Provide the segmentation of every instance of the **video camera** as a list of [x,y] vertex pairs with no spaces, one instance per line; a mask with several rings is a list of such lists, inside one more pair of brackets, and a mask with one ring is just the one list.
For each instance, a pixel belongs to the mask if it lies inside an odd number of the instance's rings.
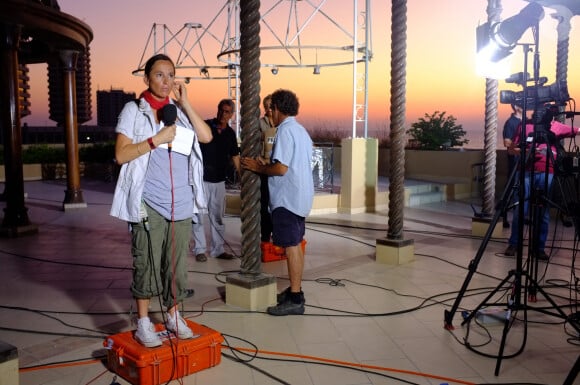
[[[557,105],[562,106],[570,99],[566,82],[564,81],[558,81],[552,84],[544,86],[547,81],[546,77],[538,78],[538,87],[528,87],[527,96],[525,103],[527,110],[534,110],[539,106],[553,102]],[[505,104],[514,104],[523,108],[524,102],[524,91],[520,91],[500,90],[500,103]],[[511,76],[505,81],[509,83],[515,83],[520,85],[524,85],[528,81],[527,74],[519,73]],[[537,95],[533,93],[537,90]]]

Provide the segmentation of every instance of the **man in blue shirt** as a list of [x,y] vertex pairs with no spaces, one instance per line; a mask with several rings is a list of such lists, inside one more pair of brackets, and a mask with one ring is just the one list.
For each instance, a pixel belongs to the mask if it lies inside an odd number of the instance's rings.
[[[512,146],[512,142],[517,133],[522,121],[522,108],[515,104],[511,105],[513,111],[509,119],[505,122],[502,134],[504,146],[507,150]],[[518,156],[508,153],[507,152],[508,168],[508,178],[517,166],[518,160]],[[503,228],[509,228],[510,226],[507,215],[507,209],[503,208],[502,214],[503,218]]]
[[301,285],[304,263],[304,255],[301,246],[305,232],[305,219],[312,207],[314,192],[311,164],[312,152],[312,141],[307,131],[295,118],[298,113],[299,103],[295,94],[287,90],[278,90],[272,94],[271,101],[272,120],[277,129],[270,162],[266,162],[263,158],[243,158],[241,162],[244,169],[267,175],[270,194],[270,211],[272,215],[273,231],[273,244],[285,248],[290,286],[277,296],[277,305],[268,307],[267,312],[272,315],[304,314],[305,300]]

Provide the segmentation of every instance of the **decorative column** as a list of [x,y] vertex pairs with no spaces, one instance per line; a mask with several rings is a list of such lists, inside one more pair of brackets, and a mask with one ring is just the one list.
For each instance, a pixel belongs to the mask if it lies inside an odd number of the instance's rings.
[[[241,178],[241,210],[242,252],[241,273],[228,275],[226,281],[226,303],[238,307],[254,310],[263,309],[276,303],[276,297],[277,289],[275,277],[261,272],[260,228],[260,176],[252,172],[243,171]],[[245,0],[240,2],[240,81],[241,103],[241,157],[254,157],[260,155],[261,139],[261,133],[259,125],[260,109],[260,12],[260,0]]]
[[[556,68],[556,81],[567,84],[569,48],[569,39],[571,28],[571,19],[574,15],[570,9],[564,6],[556,6],[555,4],[554,8],[557,12],[551,16],[558,21],[557,32],[557,45]],[[563,122],[566,115],[559,115]],[[560,107],[560,112],[564,111],[566,107]]]
[[[574,15],[571,9],[563,5],[553,5],[552,7],[557,11],[551,16],[558,21],[557,30],[556,76],[555,80],[561,84],[567,84],[568,66],[569,48],[571,25],[571,19]],[[554,200],[561,205],[567,197],[563,196],[560,188],[554,190]],[[566,107],[564,106],[557,107],[561,113],[555,118],[560,122],[564,123],[566,119],[565,113]],[[560,214],[563,223],[573,223],[569,217],[571,213],[565,212],[568,210],[563,210]],[[580,12],[580,6],[576,6],[575,12]],[[562,182],[564,183],[574,183],[569,179]]]
[[[495,198],[496,164],[498,113],[498,79],[486,78],[485,103],[484,153],[484,166],[483,187],[482,208],[481,217],[476,217],[472,218],[472,234],[477,235],[484,235],[487,231],[492,221],[492,217],[495,210]],[[500,21],[500,16],[502,11],[501,0],[488,0],[487,15],[490,24]],[[501,236],[501,228],[497,226],[494,230],[493,236]]]
[[414,259],[414,240],[404,240],[403,231],[404,203],[405,147],[406,84],[407,10],[407,0],[392,0],[391,37],[391,55],[390,124],[391,130],[390,137],[391,141],[389,187],[389,213],[387,239],[377,239],[376,250],[376,256],[377,262],[392,264],[396,264],[408,262]]
[[63,205],[63,210],[82,208],[86,208],[87,206],[83,199],[82,191],[80,187],[80,165],[78,143],[78,129],[77,116],[76,93],[76,65],[79,51],[67,50],[60,51],[60,59],[63,64],[64,93],[65,133],[65,147],[67,159],[66,163],[67,177],[67,188]]
[[[260,25],[259,0],[243,1],[240,7],[240,56],[241,132],[241,157],[255,157],[260,155],[261,141],[261,132],[259,123],[260,115]],[[260,229],[260,176],[254,172],[242,171],[241,181],[242,258],[241,269],[243,274],[259,274],[261,270]]]
[[24,190],[20,112],[18,92],[18,52],[21,28],[17,26],[3,23],[0,27],[0,92],[2,103],[0,107],[0,122],[4,143],[5,192],[3,197],[6,202],[2,224],[0,228],[0,235],[11,237],[37,232],[37,227],[31,224],[28,215],[28,210],[25,206],[24,197]]

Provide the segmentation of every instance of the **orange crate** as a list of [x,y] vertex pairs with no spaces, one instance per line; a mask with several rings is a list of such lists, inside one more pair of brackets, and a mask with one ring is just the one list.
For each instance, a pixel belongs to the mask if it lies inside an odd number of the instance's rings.
[[[285,250],[283,247],[276,246],[271,242],[261,242],[262,262],[267,262],[278,261],[286,259]],[[302,240],[301,247],[304,254],[305,252],[306,240]]]
[[156,325],[156,329],[163,340],[163,345],[155,348],[148,348],[143,346],[133,338],[134,331],[124,332],[108,337],[103,344],[107,350],[107,366],[112,371],[134,385],[157,385],[164,384],[171,380],[184,377],[207,368],[218,365],[221,360],[221,345],[223,338],[220,333],[202,325],[186,320],[188,325],[197,337],[187,340],[178,340],[172,333],[168,333],[161,324]]

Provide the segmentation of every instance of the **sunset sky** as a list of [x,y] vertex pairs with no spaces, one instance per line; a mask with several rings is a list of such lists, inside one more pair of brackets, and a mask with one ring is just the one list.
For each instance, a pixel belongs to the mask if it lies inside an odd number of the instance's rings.
[[[407,31],[407,120],[409,125],[425,114],[440,110],[455,116],[458,124],[462,124],[473,144],[483,142],[485,79],[478,76],[475,70],[475,28],[487,20],[486,0],[440,0],[436,1],[408,0]],[[141,77],[131,75],[138,67],[142,56],[149,57],[153,51],[145,52],[146,44],[154,23],[165,24],[175,34],[186,22],[199,23],[219,39],[224,37],[228,14],[220,11],[227,1],[167,0],[161,3],[105,0],[95,1],[59,0],[61,10],[87,23],[93,29],[94,39],[91,45],[91,64],[93,103],[93,121],[88,123],[96,123],[96,91],[114,88],[139,93],[145,87]],[[307,127],[346,132],[348,137],[352,131],[353,69],[351,65],[322,68],[320,75],[312,75],[312,68],[280,68],[278,75],[273,75],[267,67],[261,73],[261,97],[279,88],[290,88],[298,95],[301,105],[299,118]],[[371,16],[373,57],[369,70],[369,133],[379,130],[388,136],[390,87],[390,0],[371,0]],[[188,86],[190,99],[203,117],[214,117],[219,99],[229,96],[227,80],[192,80]],[[350,44],[346,35],[318,13],[301,33],[301,45],[338,47]],[[555,11],[548,8],[540,26],[540,76],[548,76],[548,85],[555,79],[557,23],[550,15]],[[46,65],[31,65],[32,115],[22,121],[31,125],[54,125],[48,119]],[[580,23],[577,16],[572,19],[569,60],[568,86],[572,99],[580,94],[580,71],[574,69],[580,61]],[[345,0],[327,0],[321,10],[347,30],[352,32],[353,1]],[[345,54],[335,50],[320,50],[304,52],[305,64],[344,61]],[[285,29],[288,17],[287,5],[282,4],[270,15],[269,24],[276,31]],[[208,65],[220,64],[215,58],[220,49],[215,40],[208,36],[201,40]],[[529,3],[521,0],[502,0],[502,20],[517,13]],[[523,71],[523,49],[518,45],[511,56],[511,73]],[[262,63],[270,63],[278,57],[281,64],[287,62],[281,49],[262,53]],[[296,2],[301,25],[313,11],[306,1]],[[274,45],[273,36],[269,28],[261,24],[262,45]],[[500,105],[499,132],[509,114],[509,106]],[[262,15],[275,4],[290,1],[261,0]],[[516,86],[500,81],[500,89],[521,90]],[[187,71],[193,71],[197,77],[200,70],[177,69],[177,75],[188,76]],[[519,43],[532,43],[532,38],[528,30]],[[210,70],[210,76],[218,77],[220,70]],[[311,0],[317,6],[322,0]],[[358,129],[357,136],[362,136],[362,129]],[[360,12],[364,1],[359,1]]]

